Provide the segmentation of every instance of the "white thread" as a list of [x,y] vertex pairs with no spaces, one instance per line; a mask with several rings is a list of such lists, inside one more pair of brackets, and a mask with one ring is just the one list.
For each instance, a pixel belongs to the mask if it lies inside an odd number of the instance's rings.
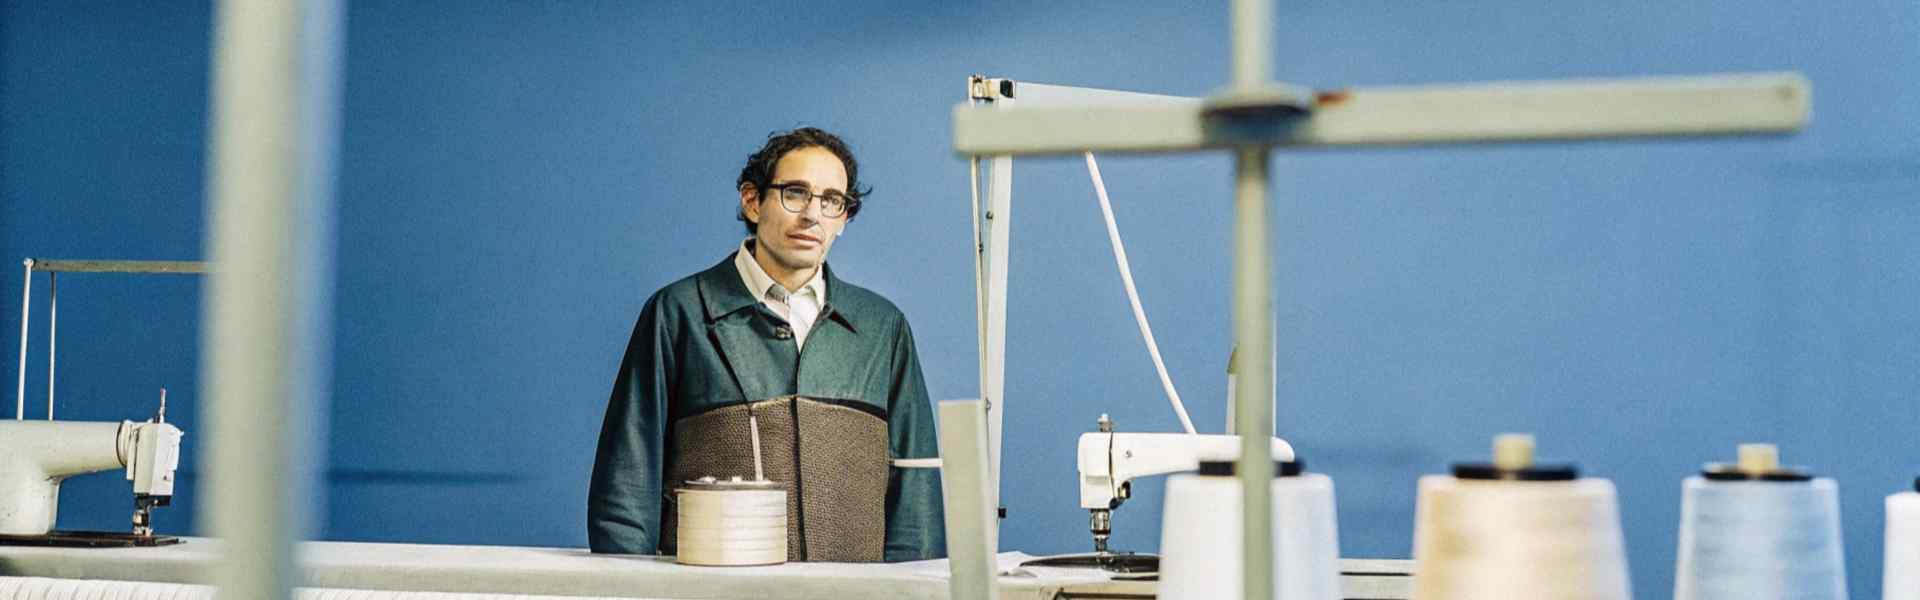
[[1423,600],[1626,600],[1631,598],[1628,572],[1614,486],[1605,479],[1581,479],[1570,481],[1480,481],[1433,474],[1420,479],[1414,540],[1417,577],[1413,597]]
[[[1166,484],[1158,597],[1164,600],[1241,598],[1242,564],[1241,485],[1236,477],[1183,474],[1172,476]],[[1340,600],[1342,590],[1339,570],[1338,543],[1333,484],[1325,474],[1309,473],[1297,476],[1275,478],[1272,487],[1274,598],[1281,600]]]
[[779,564],[787,560],[787,503],[785,489],[703,489],[681,488],[676,490],[677,548],[676,561],[682,564],[713,566],[737,566]]
[[1126,254],[1116,224],[1105,187],[1094,156],[1090,151],[1084,155],[1104,218],[1110,241],[1135,320],[1140,330],[1164,390],[1186,433],[1197,433],[1165,367],[1134,284]]
[[1920,493],[1909,491],[1891,495],[1886,498],[1886,521],[1883,581],[1883,600],[1920,600]]
[[1836,483],[1827,477],[1803,482],[1757,481],[1715,481],[1696,476],[1684,480],[1679,544],[1675,576],[1674,600],[1743,600],[1777,598],[1813,600],[1845,600],[1847,596]]

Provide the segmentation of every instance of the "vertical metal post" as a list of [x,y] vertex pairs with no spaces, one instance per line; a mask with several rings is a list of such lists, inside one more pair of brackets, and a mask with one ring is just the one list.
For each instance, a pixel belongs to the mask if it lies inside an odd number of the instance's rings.
[[288,598],[298,579],[293,541],[306,534],[313,497],[313,472],[309,452],[314,416],[322,414],[327,305],[324,284],[330,273],[331,184],[341,17],[336,0],[220,1],[215,35],[208,251],[215,265],[204,305],[205,380],[209,389],[204,415],[210,431],[203,513],[212,515],[212,533],[223,540],[226,554],[214,576],[222,597],[260,599]]
[[24,389],[26,377],[31,289],[31,275],[33,271],[34,260],[30,258],[24,260],[25,274],[23,278],[23,293],[21,323],[20,349],[16,403],[16,420],[24,420]]
[[1271,274],[1267,228],[1267,150],[1256,146],[1236,149],[1236,258],[1234,284],[1234,319],[1240,352],[1236,354],[1238,377],[1235,402],[1236,429],[1242,440],[1238,468],[1243,489],[1244,558],[1242,587],[1248,599],[1270,600],[1273,582],[1270,570],[1272,562],[1271,482],[1273,475],[1273,460],[1268,440],[1272,435],[1273,364],[1265,358],[1272,355],[1271,320]]
[[950,567],[949,596],[955,600],[998,600],[997,575],[997,507],[988,466],[986,409],[984,401],[963,400],[939,402],[939,444],[942,457],[942,489]]
[[1262,88],[1271,83],[1271,56],[1270,32],[1274,25],[1271,0],[1233,0],[1231,12],[1232,50],[1232,85],[1242,91]]
[[50,323],[49,330],[47,420],[52,421],[54,417],[54,396],[57,341],[57,272],[50,271],[48,288],[49,292],[49,317]]
[[[1271,272],[1269,256],[1267,202],[1269,149],[1250,146],[1236,149],[1236,258],[1233,296],[1238,357],[1235,408],[1236,428],[1241,440],[1241,453],[1237,467],[1243,490],[1243,596],[1248,600],[1271,600],[1273,592],[1271,498],[1273,465],[1268,443],[1273,425],[1274,370],[1271,330]],[[1236,92],[1251,92],[1270,85],[1270,33],[1273,26],[1271,0],[1232,0],[1233,85]]]
[[988,474],[992,502],[998,508],[1001,495],[1002,430],[1007,403],[1004,393],[1007,299],[1009,279],[1011,200],[1011,187],[1013,179],[1013,156],[992,156],[989,161],[989,172],[987,222],[987,308],[986,347],[989,354],[986,366],[986,388],[981,391],[986,401],[989,457]]

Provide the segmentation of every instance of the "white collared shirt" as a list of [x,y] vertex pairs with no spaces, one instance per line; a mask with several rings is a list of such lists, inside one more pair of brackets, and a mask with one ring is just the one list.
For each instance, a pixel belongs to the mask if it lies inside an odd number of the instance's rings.
[[816,268],[811,278],[796,292],[789,291],[773,280],[753,257],[752,249],[748,245],[752,238],[742,241],[734,262],[744,284],[759,302],[787,321],[792,329],[797,348],[803,348],[806,339],[826,302],[826,287],[823,277],[824,268]]

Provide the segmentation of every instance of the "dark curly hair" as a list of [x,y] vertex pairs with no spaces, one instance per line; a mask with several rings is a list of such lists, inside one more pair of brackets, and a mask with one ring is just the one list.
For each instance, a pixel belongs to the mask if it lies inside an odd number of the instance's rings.
[[[846,217],[850,221],[856,216],[865,197],[871,193],[871,189],[859,187],[858,164],[847,144],[836,135],[817,128],[805,127],[784,132],[772,132],[763,146],[748,158],[737,179],[736,191],[751,183],[757,193],[763,194],[770,184],[779,160],[789,152],[811,147],[820,147],[834,154],[843,163],[848,179]],[[735,218],[744,223],[748,235],[755,234],[755,225],[747,220],[744,210],[739,208]]]

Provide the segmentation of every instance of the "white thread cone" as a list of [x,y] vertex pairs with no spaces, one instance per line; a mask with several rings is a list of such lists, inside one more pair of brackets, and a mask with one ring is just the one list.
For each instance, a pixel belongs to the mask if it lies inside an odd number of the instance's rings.
[[[1243,536],[1240,481],[1235,477],[1182,474],[1169,479],[1164,507],[1158,598],[1165,600],[1241,598]],[[1278,600],[1340,600],[1341,594],[1333,484],[1324,474],[1308,473],[1297,476],[1276,478],[1272,483],[1274,542],[1274,598]]]
[[1847,596],[1836,483],[1826,478],[1797,482],[1765,481],[1715,481],[1696,476],[1684,480],[1682,514],[1675,582],[1674,600],[1845,600]]
[[1887,496],[1886,501],[1886,522],[1883,582],[1883,600],[1920,600],[1920,493],[1909,491]]
[[683,565],[732,566],[778,564],[787,560],[787,507],[785,490],[712,489],[708,490],[680,488],[676,494],[678,547],[675,560]]
[[1414,598],[1422,600],[1625,600],[1632,597],[1614,486],[1606,479],[1580,479],[1568,481],[1529,481],[1465,480],[1443,475],[1430,475],[1420,479],[1414,542],[1416,568]]

